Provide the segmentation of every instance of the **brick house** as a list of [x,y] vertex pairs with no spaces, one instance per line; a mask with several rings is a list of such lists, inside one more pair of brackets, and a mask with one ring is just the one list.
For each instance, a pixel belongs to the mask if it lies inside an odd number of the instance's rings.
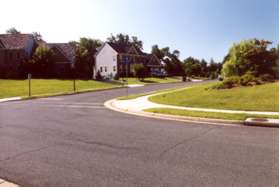
[[54,72],[57,78],[68,78],[72,76],[71,73],[73,71],[71,71],[74,66],[75,62],[75,52],[74,48],[71,44],[67,43],[48,43],[47,45],[53,52],[54,53],[53,62],[55,64],[54,68],[55,66]]
[[35,47],[35,41],[32,35],[30,34],[0,34],[0,77],[5,78],[16,78],[19,74],[19,68],[23,60],[30,58]]

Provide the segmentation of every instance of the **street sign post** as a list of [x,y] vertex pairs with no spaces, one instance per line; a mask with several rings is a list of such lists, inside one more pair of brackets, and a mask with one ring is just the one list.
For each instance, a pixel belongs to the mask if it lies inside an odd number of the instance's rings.
[[76,75],[75,68],[75,64],[73,64],[75,63],[71,64],[72,73],[73,77],[73,91],[76,92]]
[[128,98],[129,93],[128,90],[129,83],[128,82],[128,74],[129,62],[129,58],[127,57],[125,58],[124,59],[124,64],[126,64],[126,85],[127,83],[126,88],[126,97]]

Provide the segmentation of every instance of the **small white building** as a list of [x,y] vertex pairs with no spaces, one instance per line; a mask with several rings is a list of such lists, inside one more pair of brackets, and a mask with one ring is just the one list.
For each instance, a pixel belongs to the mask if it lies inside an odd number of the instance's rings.
[[117,44],[109,42],[106,42],[98,51],[95,57],[96,61],[94,72],[94,79],[99,72],[104,79],[113,79],[117,75],[122,76],[126,76],[127,73],[130,76],[134,74],[134,70],[133,65],[136,64],[142,64],[148,68],[150,73],[157,71],[160,71],[163,67],[160,61],[155,55],[149,54],[143,52],[139,49],[132,45],[122,44]]

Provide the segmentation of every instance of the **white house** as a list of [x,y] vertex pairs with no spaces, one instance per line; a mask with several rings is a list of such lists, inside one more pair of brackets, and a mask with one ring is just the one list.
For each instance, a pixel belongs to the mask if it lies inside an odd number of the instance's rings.
[[143,52],[139,49],[132,45],[124,44],[117,44],[108,42],[103,44],[103,45],[98,51],[95,57],[96,63],[94,70],[94,77],[96,78],[97,73],[100,73],[101,76],[105,78],[110,79],[114,78],[117,74],[120,76],[125,76],[126,74],[133,75],[134,71],[133,64],[142,64],[148,68],[151,74],[156,71],[160,71],[163,67],[159,59],[155,55],[149,54]]

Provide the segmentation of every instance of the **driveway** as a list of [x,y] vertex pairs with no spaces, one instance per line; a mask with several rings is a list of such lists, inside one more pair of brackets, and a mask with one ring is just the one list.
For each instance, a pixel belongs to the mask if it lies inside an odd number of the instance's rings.
[[[104,101],[126,94],[126,89],[118,89],[75,95],[6,103],[0,104],[0,177],[27,187],[38,186],[144,186],[251,186],[279,186],[279,129],[254,127],[228,127],[176,122],[145,118],[129,115],[108,110],[103,105]],[[190,83],[155,85],[129,89],[131,93],[139,93],[185,85]]]

